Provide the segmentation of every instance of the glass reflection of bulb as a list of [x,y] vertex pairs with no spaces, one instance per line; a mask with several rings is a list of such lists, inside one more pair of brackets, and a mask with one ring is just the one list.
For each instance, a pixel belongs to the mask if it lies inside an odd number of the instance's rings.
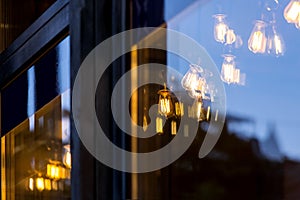
[[234,43],[236,40],[236,33],[235,35],[234,30],[230,29],[229,28],[226,34],[226,44],[230,44],[229,45]]
[[51,180],[50,179],[46,179],[44,180],[45,188],[46,190],[50,191],[51,189]]
[[190,64],[190,68],[186,74],[184,76],[181,82],[182,86],[185,90],[190,90],[196,87],[197,87],[198,80],[199,78],[199,74],[204,71],[203,70],[199,65],[194,64]]
[[39,178],[36,178],[36,186],[37,190],[42,191],[45,189],[44,180],[45,179],[41,177],[37,177]]
[[171,121],[171,135],[176,135],[177,131],[177,128],[176,121]]
[[188,92],[189,96],[193,98],[197,98],[204,97],[205,93],[206,85],[206,80],[203,78],[199,76],[197,80],[193,83],[192,87]]
[[162,134],[163,132],[163,122],[162,118],[158,117],[156,119],[156,131],[158,134]]
[[229,54],[225,54],[224,56],[223,54],[224,60],[222,66],[221,73],[221,77],[222,81],[223,81],[229,84],[234,82],[235,80],[235,62],[234,60],[235,56]]
[[278,33],[274,24],[272,26],[272,34],[269,35],[268,40],[268,52],[269,54],[273,54],[278,57],[279,56],[283,55],[285,51],[285,46],[283,38]]
[[227,15],[221,14],[216,14],[218,15],[213,15],[214,19],[215,17],[214,33],[214,37],[217,42],[224,43],[226,38],[225,37],[226,34],[228,29],[228,26],[225,20],[226,16]]
[[249,50],[253,52],[254,53],[264,53],[266,49],[266,45],[267,39],[265,33],[265,31],[266,23],[262,21],[258,20],[257,20],[255,24],[251,34],[248,41],[248,46]]
[[182,102],[176,102],[175,105],[175,112],[176,116],[183,116],[184,114],[184,106]]
[[34,179],[33,178],[29,178],[28,183],[28,187],[30,191],[33,191],[34,189]]
[[197,99],[196,98],[192,106],[188,108],[189,113],[189,117],[192,118],[196,119],[197,121],[201,121],[205,119],[206,115],[205,117],[204,114],[202,110],[203,108],[203,102],[201,98]]
[[159,100],[158,105],[159,103],[158,109],[158,113],[163,116],[168,117],[172,116],[174,112],[174,106],[172,101],[172,97],[170,91],[165,88],[166,89],[163,89],[158,92],[159,96]]
[[71,158],[70,145],[65,145],[64,147],[65,151],[63,157],[63,163],[67,168],[71,168]]
[[300,29],[300,15],[299,13],[297,20],[297,22],[295,24],[296,28],[299,29]]
[[291,0],[284,10],[284,17],[288,23],[297,23],[297,19],[300,14],[300,1],[298,0]]

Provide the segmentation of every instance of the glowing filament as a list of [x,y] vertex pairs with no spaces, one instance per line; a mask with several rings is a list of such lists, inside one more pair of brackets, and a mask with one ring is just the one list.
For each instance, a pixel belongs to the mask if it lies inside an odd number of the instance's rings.
[[29,178],[28,187],[30,191],[33,191],[34,189],[34,179],[33,178]]
[[229,29],[226,34],[226,44],[233,44],[236,40],[236,36],[234,32],[234,30],[230,29]]
[[156,120],[156,131],[158,134],[162,134],[163,132],[163,120],[159,117],[157,117]]
[[172,121],[171,124],[171,133],[172,135],[176,135],[177,131],[176,121]]
[[67,168],[71,168],[71,153],[69,149],[67,149],[64,154],[63,158],[63,162],[64,164]]
[[255,25],[248,41],[248,46],[249,50],[253,52],[254,53],[264,53],[266,49],[266,45],[267,39],[265,33],[265,28],[266,24],[262,21],[258,21],[260,20],[256,21]]
[[226,38],[225,37],[226,34],[228,29],[228,26],[225,21],[226,15],[220,14],[219,14],[212,16],[215,18],[214,33],[214,37],[217,42],[224,43]]
[[45,188],[46,190],[50,191],[51,189],[51,180],[50,179],[46,179],[44,180]]
[[45,179],[41,177],[37,177],[39,178],[36,178],[36,186],[37,190],[42,191],[45,189],[44,180]]
[[176,102],[175,105],[175,112],[176,116],[183,116],[184,114],[184,106],[182,102]]

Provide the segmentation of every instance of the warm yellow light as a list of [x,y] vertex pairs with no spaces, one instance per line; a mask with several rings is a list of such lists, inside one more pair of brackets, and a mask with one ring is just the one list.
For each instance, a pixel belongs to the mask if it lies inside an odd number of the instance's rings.
[[163,132],[163,122],[162,118],[158,117],[156,119],[156,131],[158,134],[162,134]]
[[206,116],[207,120],[211,119],[210,118],[210,106],[208,106]]
[[226,38],[225,37],[226,34],[228,29],[228,26],[225,20],[226,16],[227,15],[221,14],[216,14],[218,15],[213,15],[214,19],[215,17],[214,33],[214,37],[217,42],[224,43]]
[[176,135],[177,131],[177,128],[176,121],[171,121],[171,133],[172,135]]
[[53,185],[51,185],[53,190],[56,191],[58,190],[58,185],[57,181],[54,181],[53,179],[52,184]]
[[68,150],[66,150],[63,157],[63,162],[64,164],[67,168],[71,168],[71,152]]
[[146,115],[144,115],[143,118],[143,127],[142,127],[144,131],[146,131],[148,127],[148,124]]
[[266,26],[265,22],[258,20],[257,20],[248,41],[248,46],[249,50],[253,52],[254,53],[264,53],[266,49],[266,47],[267,39],[265,33],[265,26]]
[[184,114],[184,106],[182,102],[176,102],[175,105],[175,112],[176,116],[183,116]]
[[300,1],[298,0],[291,0],[284,10],[284,17],[288,23],[297,23],[297,19],[300,14]]
[[30,191],[33,191],[34,189],[34,179],[33,178],[29,178],[28,187]]
[[161,90],[158,92],[159,96],[158,109],[158,113],[163,116],[168,117],[172,116],[174,113],[174,106],[172,101],[172,97],[170,91],[169,92],[166,88],[162,90]]
[[57,166],[53,164],[47,164],[47,176],[50,178],[55,179],[59,179],[60,177],[60,171],[59,166]]
[[36,186],[37,190],[42,191],[45,189],[44,180],[45,179],[41,177],[37,177],[39,178],[36,178]]
[[50,191],[51,189],[51,180],[50,179],[46,179],[44,180],[45,188],[46,190]]

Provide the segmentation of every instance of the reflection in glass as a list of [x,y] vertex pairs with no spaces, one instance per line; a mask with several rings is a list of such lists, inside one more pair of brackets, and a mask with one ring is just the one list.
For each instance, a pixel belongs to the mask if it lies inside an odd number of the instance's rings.
[[163,116],[168,117],[172,116],[174,113],[174,108],[172,96],[170,91],[166,89],[166,85],[165,88],[159,91],[158,92],[159,98],[158,109],[158,113]]
[[217,42],[224,43],[226,39],[225,36],[227,32],[228,28],[228,26],[225,20],[226,16],[227,15],[221,14],[220,14],[213,15],[213,16],[215,20],[214,31],[214,37]]
[[225,54],[224,56],[223,54],[224,60],[222,66],[221,73],[221,77],[222,81],[223,81],[229,84],[231,83],[235,83],[238,79],[238,75],[237,70],[235,66],[235,56],[234,56],[230,54]]
[[[69,99],[70,90],[68,90],[44,106],[30,117],[6,134],[1,139],[2,146],[1,151],[1,174],[2,186],[7,186],[2,192],[2,197],[6,199],[16,199],[20,200],[25,199],[69,199],[71,184],[70,180],[71,156],[69,138],[67,141],[63,133],[69,133],[70,126],[63,125],[69,117],[65,115],[70,111],[66,110],[62,103]],[[36,122],[30,125],[30,119]],[[63,116],[66,119],[62,120]]]
[[277,28],[276,27],[275,22],[271,22],[271,29],[272,27],[271,33],[272,34],[268,35],[268,43],[267,41],[268,49],[268,53],[271,54],[275,55],[277,57],[283,55],[285,51],[285,44],[282,36],[277,32]]
[[265,32],[266,24],[266,23],[260,20],[257,20],[255,23],[254,27],[248,41],[248,49],[254,53],[265,53],[267,40]]
[[297,18],[299,17],[300,13],[300,1],[298,0],[291,0],[284,10],[284,17],[288,23],[297,23]]

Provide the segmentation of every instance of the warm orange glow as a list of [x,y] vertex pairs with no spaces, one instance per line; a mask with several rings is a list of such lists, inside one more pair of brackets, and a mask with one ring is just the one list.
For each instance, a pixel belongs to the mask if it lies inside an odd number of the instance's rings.
[[176,102],[175,105],[175,112],[176,116],[183,116],[184,114],[184,106],[182,102]]
[[163,132],[163,122],[162,118],[158,117],[156,119],[156,131],[158,134],[162,134]]
[[171,124],[171,133],[172,135],[176,135],[177,131],[176,121],[172,121]]
[[68,168],[71,168],[71,154],[69,150],[66,150],[65,154],[64,152],[63,161],[64,165]]
[[51,180],[50,179],[46,179],[44,180],[45,188],[46,190],[50,191],[51,189]]
[[45,189],[44,180],[45,179],[41,177],[37,177],[39,178],[36,178],[36,186],[37,190],[42,191]]
[[33,178],[29,178],[28,185],[29,190],[32,191],[34,190],[34,179]]

